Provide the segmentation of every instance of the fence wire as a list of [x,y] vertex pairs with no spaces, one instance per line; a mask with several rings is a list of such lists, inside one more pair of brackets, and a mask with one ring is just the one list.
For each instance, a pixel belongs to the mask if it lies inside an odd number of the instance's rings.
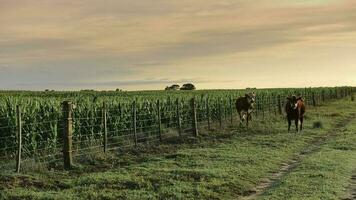
[[[160,102],[160,108],[155,102],[128,104],[121,104],[117,107],[100,108],[84,114],[73,110],[71,122],[72,122],[73,154],[77,157],[101,151],[105,148],[109,150],[122,149],[135,146],[138,144],[153,141],[159,141],[165,137],[174,133],[178,136],[182,134],[195,134],[195,125],[200,129],[208,129],[212,127],[225,127],[238,124],[240,119],[235,109],[235,102],[231,99],[237,99],[232,95],[219,98],[196,98],[194,106],[191,101],[180,100],[174,101],[169,100]],[[25,161],[47,162],[49,158],[55,158],[54,161],[63,160],[64,134],[68,130],[67,123],[69,119],[63,119],[68,112],[58,113],[53,113],[55,120],[50,120],[51,115],[42,116],[35,113],[31,116],[41,119],[30,123],[31,113],[24,113],[25,118],[21,126],[23,143],[22,152]],[[278,121],[284,120],[286,98],[281,94],[275,95],[257,96],[252,115],[252,123],[259,123],[264,126],[271,126]],[[17,143],[19,127],[14,116],[0,116],[0,139],[1,143],[0,154],[0,159],[15,159],[18,147]],[[309,106],[316,106],[333,99],[339,99],[351,95],[345,91],[314,92],[310,92],[306,89],[302,94],[305,104]]]

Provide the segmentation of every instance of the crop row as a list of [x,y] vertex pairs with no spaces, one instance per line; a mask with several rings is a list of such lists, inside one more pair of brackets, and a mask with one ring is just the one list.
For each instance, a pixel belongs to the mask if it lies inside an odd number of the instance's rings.
[[[109,138],[119,138],[132,135],[134,116],[136,121],[135,127],[142,137],[157,136],[159,121],[164,129],[177,128],[180,119],[183,129],[189,129],[192,125],[192,107],[190,99],[195,98],[198,121],[217,121],[228,118],[236,113],[234,106],[235,99],[253,90],[209,90],[207,91],[165,91],[129,92],[23,92],[0,92],[0,156],[14,156],[16,152],[17,140],[17,120],[16,106],[19,105],[21,110],[23,143],[23,152],[29,157],[42,154],[44,149],[47,155],[49,151],[57,154],[62,147],[62,134],[64,127],[63,122],[62,103],[65,99],[72,101],[75,106],[73,113],[73,141],[76,149],[84,149],[96,144],[100,146],[104,125],[103,120],[104,116],[103,107],[104,103],[107,122],[106,125]],[[259,113],[282,114],[285,97],[292,94],[300,94],[309,105],[316,105],[329,100],[344,97],[352,93],[355,88],[347,87],[339,87],[337,88],[313,88],[279,89],[255,89],[256,95],[255,115],[259,115]],[[135,108],[135,115],[132,113]]]

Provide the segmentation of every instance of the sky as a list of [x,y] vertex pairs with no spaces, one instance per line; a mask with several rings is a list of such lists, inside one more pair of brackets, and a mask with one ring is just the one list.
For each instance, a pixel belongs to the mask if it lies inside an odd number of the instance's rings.
[[41,90],[45,89],[66,90],[94,89],[107,90],[118,88],[126,90],[148,90],[163,89],[167,85],[191,82],[199,89],[228,89],[252,87],[262,88],[281,87],[356,86],[356,0],[350,0],[162,0],[0,0],[0,89]]

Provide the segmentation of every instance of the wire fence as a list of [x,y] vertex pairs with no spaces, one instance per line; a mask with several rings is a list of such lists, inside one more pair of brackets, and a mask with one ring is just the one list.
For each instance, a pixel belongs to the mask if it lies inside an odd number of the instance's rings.
[[[16,116],[4,115],[0,116],[0,166],[12,166],[8,169],[20,171],[21,162],[25,168],[27,162],[36,163],[50,163],[62,161],[65,168],[69,168],[73,163],[73,158],[91,154],[97,152],[104,152],[132,147],[152,142],[162,142],[165,138],[174,136],[181,137],[188,135],[199,136],[199,130],[206,131],[219,128],[225,128],[240,122],[235,106],[236,96],[231,95],[223,98],[204,97],[185,100],[179,99],[162,102],[158,101],[147,101],[139,106],[135,100],[130,104],[109,105],[104,104],[99,108],[77,111],[70,102],[63,103],[62,112],[52,113],[42,116],[35,113],[21,113],[20,105],[16,112],[11,114]],[[281,116],[277,119],[283,120],[286,94],[275,94],[267,96],[257,96],[252,115],[255,123],[277,118],[271,118],[270,116]],[[340,89],[335,91],[306,92],[302,95],[306,106],[317,106],[331,100],[352,96],[353,91]],[[42,120],[31,121],[31,115]]]

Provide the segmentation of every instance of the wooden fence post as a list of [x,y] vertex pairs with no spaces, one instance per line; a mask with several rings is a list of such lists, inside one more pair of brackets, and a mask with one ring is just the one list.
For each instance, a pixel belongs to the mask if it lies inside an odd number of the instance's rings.
[[[254,109],[255,113],[257,119],[259,115],[260,105],[259,99],[255,99],[255,101],[254,105],[255,105]],[[256,98],[258,98],[257,96]]]
[[136,105],[136,100],[134,100],[132,104],[132,113],[133,127],[134,141],[136,148],[137,146],[138,141],[137,134],[137,118],[136,114],[137,116]]
[[119,115],[121,121],[122,115],[122,107],[120,102],[118,105]]
[[16,160],[16,172],[19,173],[20,171],[21,162],[22,144],[22,122],[21,115],[22,117],[21,110],[21,109],[19,105],[18,104],[16,108],[17,114],[17,136],[18,148]]
[[322,90],[322,101],[324,104],[325,100],[325,92],[326,91]]
[[268,106],[268,112],[270,115],[271,111],[271,95],[268,95],[268,100],[267,98],[268,104],[267,102]]
[[102,112],[103,118],[103,130],[104,128],[103,133],[103,149],[104,153],[106,152],[107,148],[107,111],[106,104],[104,101],[103,104]]
[[211,125],[210,118],[210,116],[211,118],[210,113],[209,98],[206,98],[206,102],[207,116],[208,130],[211,130]]
[[222,128],[222,111],[221,98],[219,98],[218,101],[218,105],[219,113],[218,111],[219,117],[219,127]]
[[277,100],[277,97],[274,95],[273,94],[272,104],[275,116],[277,116],[278,110],[278,104],[277,106],[278,102],[279,101],[275,101]]
[[233,103],[231,95],[229,99],[230,109],[230,122],[232,126],[233,123]]
[[316,105],[315,93],[313,91],[312,96],[312,102],[313,106],[317,106]]
[[227,100],[223,99],[221,100],[223,113],[224,115],[223,114],[225,122],[227,121],[227,110],[229,109],[226,105],[226,101]]
[[162,141],[162,131],[161,116],[161,111],[160,107],[161,109],[159,98],[157,101],[157,114],[158,126],[159,140]]
[[178,97],[176,100],[176,107],[177,121],[178,125],[179,137],[183,136],[182,135],[182,131],[183,133],[182,128],[181,118],[180,109],[180,102]]
[[196,108],[197,108],[196,102],[194,96],[191,101],[192,110],[193,126],[193,131],[195,136],[198,136],[198,131],[197,116],[197,112]]
[[352,91],[350,95],[351,97],[351,101],[354,101],[354,95]]
[[277,98],[278,98],[277,102],[278,100],[277,104],[278,102],[278,112],[281,116],[283,114],[282,111],[281,95],[278,95]]
[[351,87],[349,90],[350,91],[348,91],[351,98],[351,101],[353,101],[353,92]]
[[72,112],[73,106],[72,102],[68,101],[64,101],[63,104],[63,128],[64,126],[63,133],[63,143],[64,141],[63,148],[63,153],[64,165],[64,169],[69,170],[71,169],[73,164],[72,155],[72,123],[73,125],[72,116]]

